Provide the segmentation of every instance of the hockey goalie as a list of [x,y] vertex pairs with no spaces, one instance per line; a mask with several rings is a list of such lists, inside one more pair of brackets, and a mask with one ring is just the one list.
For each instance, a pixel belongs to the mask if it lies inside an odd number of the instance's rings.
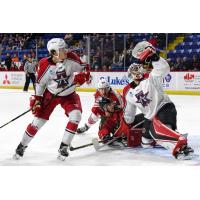
[[[174,103],[170,99],[167,94],[164,93],[162,85],[164,76],[169,73],[170,69],[168,64],[165,59],[157,55],[155,48],[149,43],[145,41],[138,43],[133,50],[132,55],[139,61],[131,65],[128,70],[128,74],[132,81],[129,85],[125,87],[123,92],[125,105],[124,104],[123,115],[119,129],[116,131],[115,136],[118,137],[121,135],[127,135],[130,129],[135,118],[136,111],[137,107],[144,115],[145,119],[144,124],[144,128],[142,132],[142,147],[151,147],[156,143],[160,145],[165,148],[170,150],[173,156],[177,159],[190,159],[194,156],[194,152],[192,148],[188,146],[187,139],[185,135],[181,134],[177,131],[177,112]],[[144,73],[144,63],[152,63],[153,68],[148,77],[149,78],[145,78]]]

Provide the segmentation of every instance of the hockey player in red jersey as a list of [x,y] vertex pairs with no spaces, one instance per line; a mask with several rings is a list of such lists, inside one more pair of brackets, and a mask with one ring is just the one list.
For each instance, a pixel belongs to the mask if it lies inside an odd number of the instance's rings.
[[[67,46],[64,40],[60,38],[55,38],[50,40],[47,44],[47,48],[50,54],[50,57],[47,57],[40,60],[39,65],[37,72],[36,88],[35,95],[31,97],[30,101],[30,105],[34,118],[32,122],[28,125],[21,141],[17,148],[15,153],[14,158],[18,159],[22,157],[29,143],[45,123],[48,121],[51,114],[56,106],[59,105],[64,109],[66,115],[69,119],[68,123],[67,123],[59,150],[59,154],[58,158],[64,160],[68,155],[68,148],[76,132],[79,123],[81,119],[82,108],[79,96],[75,91],[76,85],[80,86],[85,82],[90,81],[90,76],[89,69],[88,65],[82,62],[76,54],[68,51]],[[79,72],[76,76],[73,74]]]
[[[88,120],[83,127],[81,127],[77,129],[77,133],[82,133],[86,131],[94,124],[100,119],[99,131],[98,134],[100,139],[105,143],[112,139],[114,132],[118,129],[122,112],[123,106],[123,102],[121,94],[117,92],[112,89],[107,81],[103,78],[101,79],[100,79],[98,83],[98,87],[96,93],[94,94],[95,102],[91,110],[92,111]],[[141,115],[137,115],[134,122],[137,123],[138,120],[141,120]],[[118,144],[120,143],[116,142],[114,142]]]
[[99,137],[103,142],[107,142],[111,139],[112,135],[118,127],[119,125],[119,120],[121,116],[122,112],[123,104],[122,98],[120,94],[112,89],[107,81],[103,78],[99,80],[98,84],[98,88],[95,94],[94,93],[95,102],[91,110],[92,111],[90,116],[87,121],[83,127],[77,129],[77,133],[82,133],[86,131],[94,124],[100,119],[99,131],[98,133]]
[[168,64],[163,58],[158,56],[154,47],[150,43],[143,41],[136,45],[132,52],[133,56],[139,60],[139,63],[151,62],[153,67],[153,68],[148,78],[144,79],[144,71],[143,64],[134,63],[129,67],[128,72],[133,81],[124,89],[124,96],[125,102],[123,116],[119,128],[116,132],[115,136],[119,136],[125,134],[130,127],[135,117],[136,110],[138,107],[145,117],[144,130],[142,134],[142,146],[147,147],[151,146],[156,143],[162,146],[167,149],[170,149],[174,157],[178,159],[191,159],[193,155],[193,149],[188,146],[186,137],[176,131],[177,127],[176,116],[177,118],[177,112],[174,103],[170,99],[164,92],[162,86],[164,76],[171,70]]

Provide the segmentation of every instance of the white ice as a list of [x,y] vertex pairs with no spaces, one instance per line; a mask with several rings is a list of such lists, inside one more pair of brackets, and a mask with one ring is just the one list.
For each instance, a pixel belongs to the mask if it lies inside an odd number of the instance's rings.
[[[22,159],[20,160],[13,160],[12,157],[16,148],[20,141],[28,124],[32,121],[33,117],[30,112],[2,128],[0,130],[0,165],[11,166],[16,166],[20,165],[25,166],[47,166],[51,165],[56,166],[96,166],[94,165],[103,166],[109,165],[112,166],[130,166],[135,165],[140,166],[144,166],[148,165],[153,166],[157,166],[161,165],[165,166],[170,165],[174,166],[191,165],[200,165],[200,158],[196,158],[188,161],[183,161],[175,160],[168,150],[160,149],[140,149],[142,148],[133,149],[115,150],[106,148],[101,150],[100,152],[96,152],[92,146],[82,149],[70,152],[70,155],[64,162],[57,160],[58,150],[63,134],[66,125],[68,120],[61,107],[58,106],[52,114],[50,119],[38,133],[29,145]],[[178,129],[180,133],[189,133],[188,139],[190,146],[194,148],[196,154],[200,154],[200,143],[199,118],[200,96],[186,96],[170,95],[170,97],[176,106],[178,114]],[[25,111],[29,109],[29,98],[32,92],[25,93],[19,90],[12,90],[0,89],[0,126],[11,120]],[[84,124],[90,114],[90,110],[94,102],[93,93],[81,92],[80,94],[83,110],[82,120],[80,125]],[[76,135],[72,143],[73,147],[89,143],[93,137],[97,137],[98,123],[97,123],[86,133],[82,135]]]

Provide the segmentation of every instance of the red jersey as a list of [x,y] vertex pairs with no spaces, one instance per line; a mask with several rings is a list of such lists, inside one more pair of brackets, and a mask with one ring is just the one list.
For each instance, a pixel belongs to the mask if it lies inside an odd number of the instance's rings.
[[118,109],[116,109],[114,113],[110,113],[112,114],[108,117],[105,112],[99,105],[99,101],[101,98],[101,96],[98,90],[94,95],[95,99],[95,102],[91,110],[92,112],[88,120],[88,121],[87,125],[90,126],[95,123],[101,118],[101,119],[103,118],[108,122],[111,124],[115,124],[118,120],[119,121],[121,116],[123,107],[123,103],[122,96],[117,92],[113,90],[111,90],[108,95],[107,98],[111,99],[115,104]]

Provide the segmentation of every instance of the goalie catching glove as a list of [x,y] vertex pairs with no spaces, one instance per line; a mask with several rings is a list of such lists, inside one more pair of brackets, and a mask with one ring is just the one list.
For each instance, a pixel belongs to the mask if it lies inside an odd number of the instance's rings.
[[42,102],[42,97],[40,96],[32,95],[30,98],[30,108],[33,114],[34,115],[39,114],[37,113],[41,110]]
[[139,42],[134,48],[132,52],[132,56],[140,60],[140,61],[144,61],[148,63],[149,62],[153,61],[157,61],[159,60],[159,56],[157,55],[156,50],[152,45],[152,44],[146,41],[141,41],[143,42]]

